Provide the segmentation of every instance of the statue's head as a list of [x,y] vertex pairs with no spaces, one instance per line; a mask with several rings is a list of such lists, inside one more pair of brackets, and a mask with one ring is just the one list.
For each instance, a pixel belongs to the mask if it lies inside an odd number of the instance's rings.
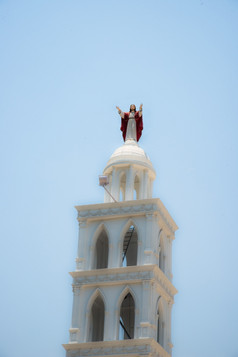
[[136,112],[136,106],[133,104],[131,104],[130,107],[130,112]]

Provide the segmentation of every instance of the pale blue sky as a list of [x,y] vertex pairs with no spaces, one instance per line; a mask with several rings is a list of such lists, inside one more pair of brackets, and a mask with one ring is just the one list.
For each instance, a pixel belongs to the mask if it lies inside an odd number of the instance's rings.
[[237,213],[238,191],[237,144],[238,34],[238,0],[232,0],[84,0],[0,1],[0,116],[1,180],[0,185],[1,243],[0,254],[1,292],[0,357],[62,357],[66,355],[61,345],[68,342],[72,303],[71,278],[67,273],[75,268],[78,227],[74,205],[103,202],[103,191],[98,185],[98,177],[113,151],[122,144],[119,118],[114,106],[127,110],[131,103],[144,104],[144,131],[140,144],[150,156],[157,173],[153,195],[161,199],[180,228],[173,246],[173,263],[174,283],[179,292],[175,299],[172,327],[173,357],[238,357],[238,339],[237,274],[238,270]]

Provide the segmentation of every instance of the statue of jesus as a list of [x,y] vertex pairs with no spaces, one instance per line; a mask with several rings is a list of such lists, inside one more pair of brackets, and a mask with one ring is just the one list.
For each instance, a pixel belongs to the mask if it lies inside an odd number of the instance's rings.
[[142,107],[142,103],[140,106],[139,111],[136,111],[136,107],[133,103],[130,106],[130,111],[128,112],[122,112],[120,108],[116,107],[120,116],[121,116],[121,128],[122,134],[124,141],[131,140],[138,142],[142,134],[143,126]]

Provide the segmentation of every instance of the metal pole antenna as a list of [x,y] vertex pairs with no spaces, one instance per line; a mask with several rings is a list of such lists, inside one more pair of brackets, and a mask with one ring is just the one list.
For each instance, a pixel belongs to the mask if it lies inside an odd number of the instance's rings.
[[107,184],[108,186],[109,182],[108,177],[104,175],[100,175],[99,178],[99,185],[102,186],[113,200],[115,202],[119,202],[115,200],[115,199],[111,194],[106,187]]

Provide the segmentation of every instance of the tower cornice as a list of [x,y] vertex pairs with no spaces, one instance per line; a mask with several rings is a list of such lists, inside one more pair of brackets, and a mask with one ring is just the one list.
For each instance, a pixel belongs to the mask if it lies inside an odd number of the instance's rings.
[[90,287],[109,286],[116,285],[133,284],[137,284],[147,280],[155,283],[156,287],[168,302],[173,302],[173,298],[176,293],[177,295],[177,290],[157,265],[145,265],[141,266],[133,266],[105,269],[100,269],[84,271],[78,271],[70,272],[70,274],[74,279],[73,288],[80,287]]
[[122,355],[134,357],[141,355],[151,356],[170,357],[171,355],[158,343],[154,339],[150,338],[139,338],[141,339],[122,340],[108,341],[92,342],[80,343],[76,343],[62,344],[66,351],[79,351],[81,356],[103,356],[107,355],[108,357],[113,356],[117,356]]
[[78,214],[78,220],[79,222],[87,220],[91,221],[106,220],[131,216],[142,216],[150,214],[157,214],[162,221],[171,232],[173,234],[178,228],[175,222],[159,198],[154,198],[152,199],[148,199],[127,201],[115,202],[76,206]]

